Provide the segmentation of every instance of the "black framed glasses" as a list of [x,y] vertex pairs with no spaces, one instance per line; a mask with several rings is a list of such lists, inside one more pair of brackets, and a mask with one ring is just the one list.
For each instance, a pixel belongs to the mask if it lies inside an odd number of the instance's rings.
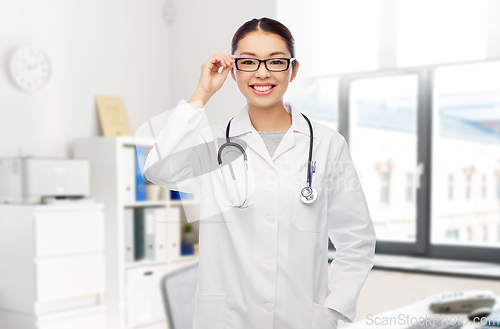
[[277,72],[284,71],[288,70],[291,61],[297,60],[294,58],[272,58],[264,60],[261,60],[253,58],[235,58],[235,63],[237,70],[248,72],[257,71],[259,68],[261,63],[263,62],[267,70],[273,72]]

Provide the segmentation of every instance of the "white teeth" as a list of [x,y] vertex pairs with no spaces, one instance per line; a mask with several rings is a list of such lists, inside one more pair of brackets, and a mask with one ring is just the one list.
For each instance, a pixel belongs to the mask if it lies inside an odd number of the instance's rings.
[[271,85],[267,86],[257,86],[253,85],[255,86],[251,86],[255,89],[262,92],[265,91],[266,91],[272,88],[272,86]]

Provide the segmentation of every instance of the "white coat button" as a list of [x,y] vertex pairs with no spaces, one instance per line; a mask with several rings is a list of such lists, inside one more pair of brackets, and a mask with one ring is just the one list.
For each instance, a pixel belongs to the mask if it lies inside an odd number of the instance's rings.
[[271,304],[266,304],[265,306],[264,304],[264,309],[269,312],[271,312],[273,309],[273,305]]
[[273,259],[270,259],[266,260],[264,264],[266,264],[264,265],[270,268],[274,266],[274,261]]
[[267,221],[270,225],[271,224],[275,223],[276,219],[275,216],[271,216],[267,217]]

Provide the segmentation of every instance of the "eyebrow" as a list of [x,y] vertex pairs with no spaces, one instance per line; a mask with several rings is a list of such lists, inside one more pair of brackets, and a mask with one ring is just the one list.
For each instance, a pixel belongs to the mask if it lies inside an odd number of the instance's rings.
[[[268,55],[271,56],[272,56],[281,54],[286,56],[286,54],[284,52],[280,51],[275,51],[277,52],[273,52]],[[247,52],[243,52],[239,55],[247,54],[248,55],[256,56],[256,54],[255,53]]]

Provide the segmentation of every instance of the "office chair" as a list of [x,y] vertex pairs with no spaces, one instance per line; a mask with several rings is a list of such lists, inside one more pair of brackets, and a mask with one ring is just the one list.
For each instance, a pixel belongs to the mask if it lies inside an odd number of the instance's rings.
[[195,296],[197,290],[198,274],[198,262],[187,266],[167,274],[161,279],[162,289],[162,294],[170,329],[192,329],[194,324],[194,318]]

